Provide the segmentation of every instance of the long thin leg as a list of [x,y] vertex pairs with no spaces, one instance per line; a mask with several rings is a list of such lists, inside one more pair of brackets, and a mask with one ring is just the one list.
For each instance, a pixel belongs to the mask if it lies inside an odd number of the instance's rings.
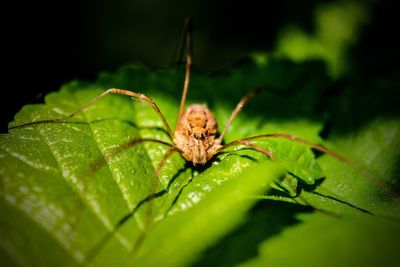
[[[120,153],[131,147],[141,143],[147,142],[151,142],[161,144],[167,146],[171,149],[176,149],[174,145],[160,140],[149,138],[134,138],[114,148],[110,151],[107,151],[105,155],[107,159],[108,158],[113,158]],[[90,165],[90,170],[93,172],[97,171],[98,169],[102,167],[105,162],[105,161],[104,157],[101,157],[101,158],[94,162]]]
[[36,121],[15,126],[9,129],[23,127],[36,124],[45,123],[64,121],[71,118],[77,114],[103,97],[111,93],[113,94],[117,94],[130,96],[135,99],[143,101],[149,104],[155,111],[160,117],[167,131],[171,138],[173,137],[173,133],[167,122],[165,118],[156,104],[151,98],[143,94],[137,93],[127,90],[119,89],[115,88],[111,88],[91,100],[80,107],[75,111],[68,115],[63,117],[53,119]]
[[119,146],[114,150],[113,151],[113,156],[118,153],[137,144],[145,142],[151,142],[161,144],[170,147],[171,149],[176,147],[174,145],[164,141],[156,139],[148,138],[133,138],[133,139]]
[[157,188],[159,180],[159,175],[168,158],[175,152],[179,151],[176,147],[171,147],[164,155],[160,161],[154,173],[151,187],[149,196],[143,200],[139,202],[137,206],[128,214],[121,218],[118,223],[114,226],[113,230],[106,234],[89,252],[86,258],[86,263],[91,263],[101,249],[109,240],[124,224],[127,220],[131,218],[142,205],[147,202],[149,206],[147,211],[143,230],[136,241],[132,250],[133,255],[140,247],[145,238],[152,221],[152,200],[158,195],[154,192]]
[[188,89],[190,80],[190,74],[192,66],[192,62],[193,52],[192,50],[193,46],[193,33],[192,35],[193,28],[193,24],[192,20],[189,16],[185,21],[185,25],[184,32],[186,35],[185,39],[186,43],[186,48],[187,52],[186,59],[186,67],[184,84],[180,105],[179,114],[177,120],[178,122],[184,110],[185,103]]
[[218,139],[221,141],[222,141],[226,133],[231,125],[233,121],[246,104],[248,103],[250,99],[260,92],[262,91],[263,87],[260,86],[246,95],[241,99],[232,113],[226,125]]
[[183,56],[186,49],[186,45],[187,29],[187,23],[186,21],[190,18],[186,18],[180,34],[180,37],[175,46],[171,59],[171,63],[181,63],[184,61]]
[[148,207],[146,212],[146,216],[143,229],[140,234],[136,242],[132,251],[132,253],[134,253],[138,250],[142,243],[151,225],[152,221],[152,217],[153,209],[152,200],[156,197],[155,193],[159,183],[159,175],[168,158],[175,152],[176,152],[180,151],[176,148],[172,146],[164,155],[162,159],[160,161],[155,171],[155,173],[153,177],[152,183],[148,200]]
[[266,134],[254,136],[231,142],[226,144],[216,151],[216,154],[223,150],[227,148],[238,144],[238,142],[247,141],[264,138],[282,138],[290,140],[295,142],[304,144],[316,150],[329,155],[346,164],[365,177],[385,194],[391,197],[398,203],[400,203],[400,195],[389,186],[376,177],[370,172],[361,165],[341,155],[336,152],[321,145],[316,144],[290,134],[280,133],[274,133],[272,134]]
[[272,152],[262,147],[252,143],[251,142],[247,140],[241,139],[242,140],[237,140],[229,143],[221,147],[218,151],[218,153],[227,148],[237,145],[243,145],[251,148],[266,155],[271,159],[274,160],[275,158],[272,153]]
[[238,141],[249,141],[257,139],[266,138],[282,138],[290,140],[295,142],[304,144],[314,149],[323,153],[328,154],[339,160],[343,162],[348,162],[349,164],[349,160],[345,157],[321,145],[315,144],[304,139],[295,136],[290,134],[280,133],[275,133],[271,134],[265,134],[249,137],[234,141],[224,145],[224,146],[217,151],[217,153],[222,150],[231,146],[236,145]]

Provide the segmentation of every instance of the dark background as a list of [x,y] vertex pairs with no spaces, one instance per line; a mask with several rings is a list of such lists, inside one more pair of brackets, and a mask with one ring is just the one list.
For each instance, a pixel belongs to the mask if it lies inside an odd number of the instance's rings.
[[[314,30],[313,13],[318,4],[336,1],[293,0],[264,2],[250,1],[242,1],[236,4],[231,1],[182,1],[142,0],[138,1],[120,0],[109,1],[105,0],[92,1],[88,0],[54,1],[9,1],[2,2],[1,15],[2,70],[1,89],[1,132],[7,132],[7,124],[25,104],[43,102],[43,98],[48,92],[58,90],[62,84],[73,79],[94,80],[100,71],[114,71],[122,65],[137,61],[152,67],[171,64],[175,47],[179,41],[185,16],[193,16],[195,25],[195,67],[206,73],[228,66],[255,51],[269,51],[273,48],[279,32],[285,25],[292,24],[311,34]],[[398,32],[398,10],[391,1],[367,1],[373,5],[369,24],[363,28],[360,40],[349,51],[349,57],[358,76],[379,75],[383,77],[396,77],[400,75],[398,64],[400,43],[396,39]]]

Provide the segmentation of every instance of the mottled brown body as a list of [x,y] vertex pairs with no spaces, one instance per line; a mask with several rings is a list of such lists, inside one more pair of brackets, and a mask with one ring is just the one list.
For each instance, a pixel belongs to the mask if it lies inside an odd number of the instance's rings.
[[194,104],[185,109],[178,121],[174,135],[173,140],[176,146],[181,152],[184,158],[195,165],[203,165],[211,159],[215,155],[217,150],[221,148],[221,141],[217,137],[217,133],[218,131],[216,119],[208,108],[204,105]]

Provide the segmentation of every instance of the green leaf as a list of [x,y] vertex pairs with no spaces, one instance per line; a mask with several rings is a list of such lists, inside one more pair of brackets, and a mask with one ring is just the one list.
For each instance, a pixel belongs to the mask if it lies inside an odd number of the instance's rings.
[[[143,246],[146,248],[139,252],[137,264],[140,266],[153,266],[160,264],[167,266],[180,266],[192,261],[197,258],[199,253],[217,240],[222,235],[227,233],[240,222],[243,221],[245,212],[249,209],[256,199],[250,196],[260,193],[275,180],[282,176],[284,170],[268,161],[263,164],[250,168],[241,175],[214,190],[202,201],[196,206],[186,212],[167,218],[161,223],[157,225],[155,230],[148,237]],[[170,246],[173,239],[174,246]],[[209,222],[213,222],[211,226]]]
[[400,233],[400,224],[394,222],[374,217],[368,216],[336,218],[327,216],[322,214],[302,214],[297,217],[299,223],[295,226],[286,230],[260,245],[259,256],[255,259],[250,261],[240,266],[297,266],[301,265],[312,266],[375,266],[379,265],[390,266],[398,266],[398,261],[396,257],[397,251],[398,238]]
[[[164,145],[149,143],[130,146],[129,142],[139,137],[154,138],[171,143],[159,117],[148,105],[125,96],[109,95],[67,121],[35,124],[24,127],[11,129],[9,133],[0,135],[1,214],[7,214],[0,219],[0,253],[12,265],[52,266],[57,265],[126,266],[134,264],[149,266],[160,264],[175,266],[218,262],[212,255],[222,247],[234,246],[233,253],[225,258],[225,264],[231,265],[257,258],[258,244],[265,242],[278,231],[308,222],[297,222],[295,214],[301,212],[316,213],[320,211],[333,216],[368,213],[384,217],[399,218],[397,196],[386,182],[394,179],[397,171],[385,171],[389,178],[369,179],[368,174],[355,172],[354,168],[326,155],[317,159],[308,146],[283,139],[259,139],[255,143],[269,149],[277,159],[277,164],[273,164],[261,153],[241,146],[233,147],[217,156],[203,168],[193,168],[177,153],[170,157],[159,176],[160,182],[156,192],[150,192],[155,169],[167,149]],[[322,139],[319,134],[324,128],[326,118],[323,112],[317,113],[320,98],[329,87],[330,82],[320,64],[311,62],[297,64],[281,61],[272,61],[263,67],[247,64],[213,76],[194,73],[191,82],[188,103],[207,103],[216,116],[221,130],[241,96],[261,84],[267,85],[268,90],[253,100],[235,121],[225,138],[225,142],[259,134],[282,132],[295,135],[315,143],[327,143],[339,147],[339,141]],[[174,68],[151,71],[143,67],[135,65],[123,68],[115,74],[102,74],[96,83],[71,82],[55,93],[48,95],[43,105],[26,105],[16,116],[10,126],[67,115],[108,88],[117,87],[145,93],[153,98],[173,128],[176,121],[184,71]],[[387,131],[398,133],[398,125],[386,121],[380,126],[361,130],[360,135],[376,130],[376,135],[384,141]],[[396,149],[392,149],[385,164],[386,170],[395,170]],[[274,191],[266,191],[272,180],[277,178]],[[356,141],[350,150],[363,147]],[[358,162],[368,165],[361,156]],[[379,160],[383,150],[372,161]],[[398,138],[391,143],[398,146]],[[236,242],[237,237],[247,242]],[[157,196],[149,202],[152,193]],[[148,230],[146,226],[149,219],[151,223]]]

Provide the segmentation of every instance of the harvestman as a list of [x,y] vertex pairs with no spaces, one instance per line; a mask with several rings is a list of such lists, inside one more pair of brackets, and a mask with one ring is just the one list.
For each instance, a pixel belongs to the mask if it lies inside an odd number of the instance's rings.
[[[191,163],[195,166],[204,165],[223,150],[236,145],[240,145],[248,147],[264,154],[271,159],[274,159],[274,155],[268,150],[251,142],[254,140],[264,138],[281,138],[288,139],[295,142],[302,143],[316,150],[330,155],[343,162],[353,164],[349,160],[333,151],[321,146],[289,134],[282,133],[264,134],[245,138],[230,142],[226,144],[222,144],[223,139],[234,120],[249,100],[262,90],[262,87],[257,88],[246,95],[241,99],[232,113],[226,125],[219,136],[216,119],[209,109],[205,105],[195,104],[189,106],[185,109],[185,103],[189,84],[192,65],[192,23],[190,19],[185,20],[184,36],[184,40],[186,48],[186,66],[184,83],[175,132],[173,132],[157,105],[151,98],[143,94],[122,89],[112,88],[107,90],[83,105],[76,111],[66,116],[54,119],[36,121],[16,126],[11,128],[17,128],[40,123],[58,122],[68,120],[83,110],[108,94],[117,94],[130,96],[133,98],[144,102],[151,106],[161,119],[166,130],[173,143],[170,143],[155,139],[147,138],[135,139],[129,142],[129,146],[145,142],[152,142],[164,145],[169,148],[160,161],[155,171],[155,178],[152,183],[150,196],[148,200],[154,198],[153,194],[157,187],[158,180],[157,178],[166,161],[174,152],[178,152],[185,160]],[[142,241],[151,221],[151,205],[149,205],[144,230],[135,247]],[[133,215],[133,211],[121,220],[116,226],[114,230],[118,229],[124,221]]]

